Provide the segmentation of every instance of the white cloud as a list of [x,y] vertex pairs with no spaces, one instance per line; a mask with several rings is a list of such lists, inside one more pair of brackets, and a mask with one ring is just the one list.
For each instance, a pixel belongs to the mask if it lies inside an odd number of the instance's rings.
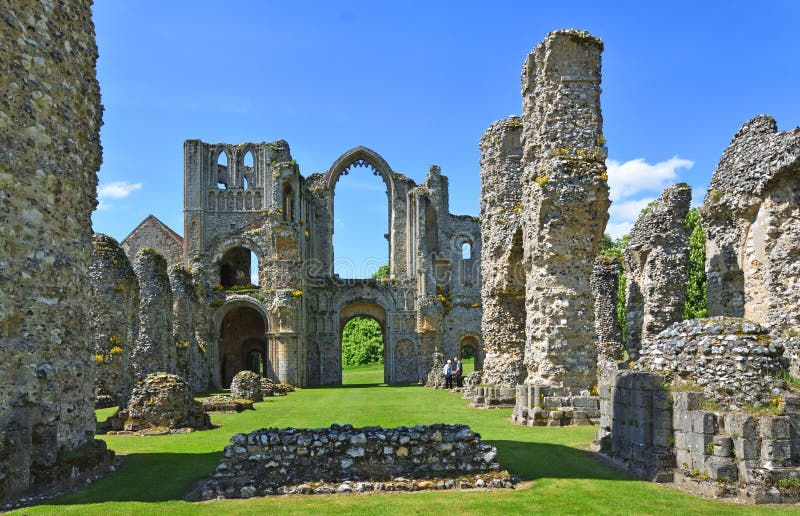
[[654,200],[653,196],[637,200],[629,200],[613,202],[609,210],[610,218],[612,220],[616,220],[635,221],[638,217],[640,213],[648,204]]
[[647,163],[642,157],[622,163],[610,159],[606,161],[608,172],[611,200],[615,201],[630,197],[642,192],[650,192],[663,190],[669,184],[677,182],[679,169],[691,169],[695,165],[693,161],[674,156],[668,160],[652,164]]
[[613,238],[618,238],[630,232],[641,211],[654,199],[653,193],[659,193],[670,184],[680,182],[679,171],[693,168],[693,161],[675,156],[673,158],[653,164],[647,163],[644,158],[639,158],[622,163],[611,159],[607,160],[608,179],[612,204],[609,210],[609,221],[605,232]]
[[115,198],[113,199],[125,198],[133,192],[142,189],[142,183],[130,183],[126,181],[116,181],[116,182],[98,185],[98,197],[101,198]]
[[626,222],[628,221],[619,223],[609,222],[607,225],[605,233],[615,239],[619,238],[628,233],[629,233],[633,226],[633,222]]

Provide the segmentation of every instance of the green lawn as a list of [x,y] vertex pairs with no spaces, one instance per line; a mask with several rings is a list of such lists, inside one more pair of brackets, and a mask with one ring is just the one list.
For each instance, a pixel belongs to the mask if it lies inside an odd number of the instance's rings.
[[[235,415],[213,415],[211,420],[221,428],[181,435],[145,437],[101,436],[127,462],[119,471],[84,489],[41,506],[25,509],[24,513],[127,514],[238,514],[303,513],[370,514],[446,513],[455,514],[518,514],[536,512],[554,514],[731,514],[784,511],[788,509],[744,506],[697,498],[651,483],[633,480],[596,462],[586,452],[595,427],[553,428],[527,428],[509,424],[510,410],[470,410],[458,394],[416,386],[391,387],[370,385],[382,382],[382,368],[373,368],[370,377],[365,367],[352,373],[364,373],[358,383],[336,388],[305,389],[256,404],[257,410]],[[216,465],[231,435],[266,426],[320,427],[335,423],[391,426],[441,422],[468,424],[497,448],[500,464],[526,481],[515,490],[486,492],[447,491],[339,496],[282,497],[190,503],[180,499],[192,482],[208,474]],[[108,409],[97,412],[103,417],[111,413]]]

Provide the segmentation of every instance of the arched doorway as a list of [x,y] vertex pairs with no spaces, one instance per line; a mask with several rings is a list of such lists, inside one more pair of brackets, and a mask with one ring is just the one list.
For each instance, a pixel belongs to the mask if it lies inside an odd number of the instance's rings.
[[[462,337],[459,343],[459,357],[464,363],[464,371],[465,375],[474,370],[482,370],[482,362],[479,341],[474,335],[468,335]],[[474,364],[470,367],[467,367],[468,364]]]
[[250,370],[274,379],[274,375],[268,359],[268,355],[266,335],[267,324],[260,311],[247,304],[240,304],[232,307],[224,314],[220,326],[219,376],[223,388],[228,388],[235,374],[243,370]]
[[[340,310],[338,340],[340,356],[342,356],[342,364],[344,368],[344,358],[341,354],[343,351],[343,339],[346,326],[352,321],[367,319],[375,322],[379,326],[382,345],[383,373],[383,383],[389,383],[390,377],[388,370],[389,359],[387,351],[386,326],[386,312],[384,308],[375,303],[367,301],[357,301],[349,304]],[[359,383],[355,379],[353,383]]]

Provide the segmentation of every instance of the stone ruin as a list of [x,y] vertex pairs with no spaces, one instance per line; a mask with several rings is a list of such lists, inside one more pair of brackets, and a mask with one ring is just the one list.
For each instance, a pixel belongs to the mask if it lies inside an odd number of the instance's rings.
[[8,2],[3,5],[3,18],[0,87],[4,93],[0,105],[0,504],[32,491],[80,483],[93,473],[111,464],[103,442],[94,441],[95,347],[91,334],[90,309],[91,212],[95,207],[96,173],[102,160],[99,139],[102,109],[95,71],[97,52],[89,2]]
[[623,253],[626,275],[626,347],[630,357],[636,359],[642,346],[673,323],[682,321],[686,297],[687,268],[689,257],[688,233],[684,223],[691,201],[691,190],[686,184],[680,183],[667,188],[660,197],[651,204],[648,211],[639,218],[630,232],[630,240]]
[[[535,386],[549,397],[563,398],[567,407],[572,396],[584,398],[597,381],[597,349],[593,336],[594,306],[589,279],[608,216],[609,199],[605,163],[606,153],[599,100],[602,42],[584,31],[566,30],[551,33],[529,54],[522,71],[523,116],[493,123],[481,140],[482,192],[481,200],[482,264],[483,334],[492,338],[485,343],[486,355],[483,376],[488,385],[473,400],[473,406],[505,406],[514,395],[516,385]],[[531,407],[519,407],[520,414]]]
[[231,396],[234,398],[240,398],[249,400],[255,402],[263,401],[264,395],[262,392],[262,378],[257,373],[250,371],[241,371],[235,375],[231,383]]
[[[778,132],[774,119],[762,115],[744,124],[726,150],[712,178],[700,216],[707,234],[706,260],[709,318],[671,323],[680,318],[678,276],[650,284],[650,304],[637,319],[628,314],[627,321],[644,326],[639,359],[628,364],[618,364],[620,372],[601,376],[601,424],[596,436],[599,449],[617,465],[642,478],[668,482],[713,496],[729,496],[758,503],[797,503],[800,499],[796,486],[800,472],[800,393],[788,371],[797,371],[796,331],[798,307],[796,288],[800,260],[795,242],[800,230],[800,130]],[[673,209],[666,210],[653,225],[660,241],[669,227],[674,227],[676,255],[648,256],[650,270],[684,267],[676,252],[684,245]],[[633,250],[631,254],[641,264],[640,252],[648,250],[650,243]],[[647,311],[658,324],[647,329]]]
[[[382,326],[387,352],[385,380],[390,383],[416,382],[432,373],[431,355],[452,356],[469,346],[476,354],[478,368],[485,352],[481,334],[489,336],[482,381],[471,386],[488,407],[508,389],[515,389],[514,420],[524,424],[573,424],[593,421],[599,407],[598,447],[612,460],[641,477],[685,483],[762,502],[794,502],[800,470],[800,400],[784,368],[800,372],[799,344],[800,130],[778,132],[774,119],[759,115],[738,130],[715,171],[700,215],[707,237],[708,312],[717,318],[681,322],[686,235],[681,223],[691,195],[686,185],[672,186],[638,223],[623,261],[628,279],[626,326],[630,363],[620,361],[622,350],[613,314],[617,263],[595,261],[609,206],[599,94],[601,41],[582,31],[554,31],[528,55],[522,74],[523,114],[492,125],[481,140],[481,220],[449,213],[448,180],[434,165],[421,185],[392,169],[380,155],[361,146],[344,153],[327,172],[302,177],[286,142],[232,144],[184,142],[185,240],[151,216],[120,244],[90,231],[101,152],[98,135],[102,110],[94,68],[97,52],[88,3],[6,5],[2,89],[12,93],[0,101],[0,227],[0,502],[82,481],[110,464],[110,454],[94,439],[94,398],[127,405],[120,418],[128,432],[208,426],[208,417],[191,395],[192,388],[226,387],[240,370],[264,370],[260,390],[285,391],[279,384],[318,385],[341,382],[341,327],[351,316],[371,316]],[[333,271],[333,194],[340,175],[367,166],[386,183],[391,219],[388,233],[390,281],[340,279]],[[271,430],[236,436],[210,495],[247,496],[271,492],[327,492],[331,485],[240,484],[228,472],[247,467],[248,447],[293,440],[290,461],[308,460],[295,439],[316,431]],[[332,453],[329,471],[342,472],[367,457],[389,475],[413,453],[399,441],[390,454],[349,435],[348,458]],[[427,429],[360,429],[390,441],[401,434],[442,466],[453,457]],[[335,490],[416,489],[424,482],[395,480],[388,482],[339,483]],[[506,485],[508,478],[488,477],[463,481],[471,485]],[[323,449],[351,427],[328,428]],[[249,285],[250,257],[258,259],[258,285]],[[425,480],[427,488],[453,487],[457,482]]]
[[161,435],[169,433],[184,433],[211,427],[210,419],[201,402],[195,400],[190,386],[181,377],[168,373],[160,372],[147,375],[134,389],[126,408],[120,410],[116,416],[112,417],[110,423],[111,433],[141,435]]
[[198,483],[188,498],[198,500],[207,500],[221,498],[243,498],[279,494],[319,494],[376,491],[415,491],[420,490],[482,487],[511,488],[514,481],[507,472],[500,470],[494,447],[484,443],[468,426],[436,424],[382,429],[378,426],[359,428],[345,425],[314,429],[262,429],[234,435],[225,450],[225,455],[211,477]]
[[97,367],[97,399],[95,403],[98,408],[126,405],[134,383],[133,365],[131,361],[131,355],[138,333],[139,285],[135,274],[125,253],[114,239],[102,234],[94,234],[92,238],[92,253],[89,271],[92,301],[89,305],[91,333],[94,342],[95,360]]

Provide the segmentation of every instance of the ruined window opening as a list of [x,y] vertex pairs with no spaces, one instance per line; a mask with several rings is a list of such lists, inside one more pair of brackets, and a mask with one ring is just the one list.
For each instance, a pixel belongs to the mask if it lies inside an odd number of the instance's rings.
[[468,260],[472,259],[472,244],[466,241],[462,244],[461,248],[462,260]]
[[526,275],[523,262],[524,251],[523,244],[522,230],[518,229],[512,237],[511,248],[509,252],[506,274],[506,279],[507,289],[518,294],[524,295],[526,284]]
[[390,215],[389,211],[390,207],[388,188],[381,173],[370,163],[364,160],[356,160],[339,175],[335,188],[333,216],[333,228],[334,274],[347,279],[365,279],[373,277],[380,267],[389,263]]
[[430,201],[426,199],[425,204],[425,228],[424,239],[427,250],[433,255],[437,254],[439,251],[438,224],[438,218],[435,210]]
[[248,150],[245,154],[242,161],[243,168],[242,173],[243,188],[247,190],[252,179],[252,175],[254,171],[254,160],[252,152]]
[[245,247],[238,246],[226,251],[220,261],[220,285],[224,288],[258,286],[258,257],[254,252]]
[[291,185],[286,184],[284,187],[283,218],[284,221],[288,222],[292,222],[295,220],[294,207],[294,198],[293,191]]
[[257,351],[251,351],[248,355],[246,368],[251,371],[256,373],[263,377],[264,375],[264,367],[263,358],[261,352]]
[[218,189],[222,190],[227,189],[228,183],[228,158],[227,151],[223,150],[218,156],[217,161],[217,185]]

